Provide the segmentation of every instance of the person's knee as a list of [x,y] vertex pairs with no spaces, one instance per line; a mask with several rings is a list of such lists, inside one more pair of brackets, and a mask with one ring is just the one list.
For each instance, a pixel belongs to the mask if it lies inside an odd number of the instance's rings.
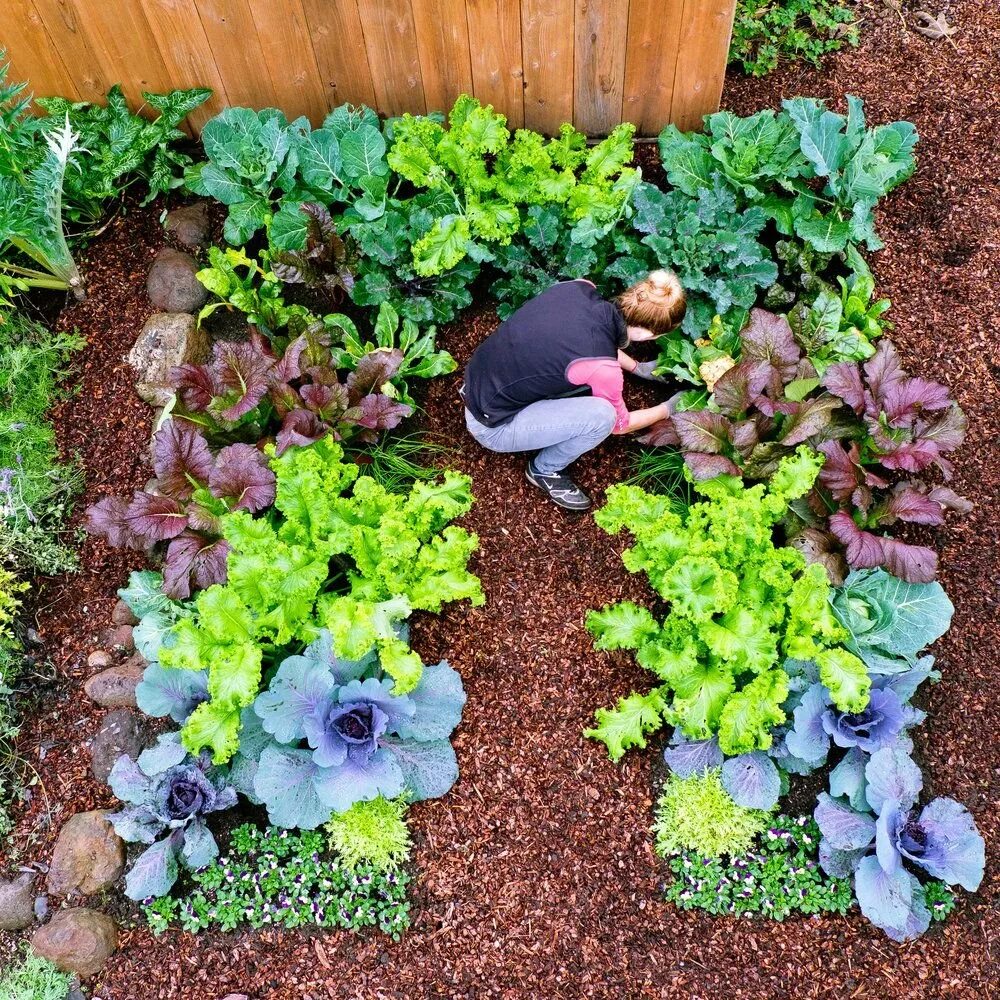
[[595,433],[605,437],[611,434],[617,419],[617,412],[613,404],[603,398],[593,398],[590,402],[593,413],[592,420]]

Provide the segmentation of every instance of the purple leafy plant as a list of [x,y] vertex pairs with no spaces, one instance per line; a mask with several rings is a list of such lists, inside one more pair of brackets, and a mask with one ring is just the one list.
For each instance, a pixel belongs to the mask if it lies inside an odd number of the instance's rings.
[[251,445],[242,443],[231,444],[213,454],[203,436],[191,427],[172,419],[154,435],[155,489],[136,491],[132,499],[109,495],[87,510],[87,529],[92,533],[106,538],[112,545],[145,550],[161,542],[167,542],[164,566],[164,593],[175,599],[186,599],[194,590],[225,582],[228,545],[220,536],[218,517],[230,510],[261,511],[273,503],[275,496],[275,477],[264,454]]
[[824,455],[825,463],[814,490],[795,506],[787,527],[792,543],[811,560],[824,564],[835,583],[841,582],[847,570],[882,566],[909,583],[934,580],[938,557],[929,547],[906,543],[884,532],[899,522],[938,526],[949,509],[967,512],[971,506],[947,486],[922,482],[912,477],[936,467],[944,480],[950,478],[952,468],[946,456],[961,444],[966,431],[966,417],[942,384],[907,375],[890,340],[883,338],[875,355],[862,365],[850,361],[830,366],[821,378],[795,341],[786,318],[755,308],[741,334],[741,360],[717,380],[707,408],[676,412],[650,429],[642,443],[678,446],[694,479],[703,480],[725,473],[753,480],[768,479],[782,457],[804,443]]

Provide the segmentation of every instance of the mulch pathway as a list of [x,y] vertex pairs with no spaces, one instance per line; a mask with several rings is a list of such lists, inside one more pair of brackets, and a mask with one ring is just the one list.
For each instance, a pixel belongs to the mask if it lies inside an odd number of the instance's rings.
[[[955,487],[978,504],[971,516],[934,532],[944,582],[957,608],[952,630],[936,651],[944,679],[928,696],[929,718],[915,738],[930,793],[953,796],[973,810],[988,844],[987,881],[945,925],[906,947],[892,944],[858,916],[790,919],[783,924],[683,914],[663,902],[649,832],[657,753],[633,753],[618,767],[580,734],[598,708],[648,681],[627,657],[594,653],[582,623],[586,610],[645,592],[620,564],[620,542],[603,535],[589,518],[564,518],[523,481],[522,459],[486,455],[465,436],[454,376],[436,381],[428,390],[426,424],[456,443],[449,463],[472,474],[478,502],[467,521],[482,543],[475,566],[490,599],[484,609],[453,608],[415,622],[414,643],[428,661],[445,656],[463,673],[469,701],[456,741],[462,777],[448,797],[413,808],[418,906],[415,925],[399,945],[382,938],[279,932],[154,938],[144,929],[131,929],[98,981],[95,995],[112,1000],[214,1000],[236,991],[257,1000],[340,998],[640,998],[987,997],[1000,993],[1000,882],[996,867],[1000,820],[1000,709],[994,679],[994,652],[1000,642],[998,544],[1000,314],[995,300],[1000,281],[1000,146],[997,142],[1000,15],[993,0],[952,4],[957,48],[902,33],[896,14],[871,4],[863,47],[830,59],[826,71],[788,70],[761,81],[731,78],[722,103],[744,115],[794,94],[862,96],[872,121],[909,117],[921,130],[919,173],[889,199],[879,217],[887,248],[873,260],[881,292],[893,300],[894,337],[912,371],[952,385],[970,418],[970,436],[956,463]],[[129,372],[121,360],[149,309],[141,292],[144,269],[162,238],[153,216],[137,214],[119,222],[90,251],[91,300],[64,313],[63,325],[79,324],[90,337],[77,395],[57,415],[64,445],[80,451],[90,474],[85,501],[144,482],[150,412],[132,395]],[[41,776],[57,825],[71,812],[111,803],[107,791],[91,779],[81,740],[96,731],[98,716],[81,693],[86,655],[109,618],[115,590],[138,559],[87,541],[82,574],[45,586],[39,624],[60,675],[56,688],[26,729],[22,744]],[[619,439],[579,464],[579,479],[599,493],[629,468],[629,445]],[[44,797],[38,793],[17,828],[23,858],[47,858],[55,831],[43,825]],[[445,332],[442,343],[462,362],[497,321],[487,308]]]

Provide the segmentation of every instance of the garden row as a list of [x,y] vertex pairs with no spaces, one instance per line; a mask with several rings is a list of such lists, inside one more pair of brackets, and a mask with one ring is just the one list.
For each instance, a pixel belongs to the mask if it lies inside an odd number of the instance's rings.
[[[676,270],[690,297],[684,328],[663,340],[659,369],[689,384],[647,443],[674,448],[646,464],[679,470],[703,497],[616,486],[596,518],[605,530],[633,535],[625,566],[645,573],[664,606],[617,605],[589,618],[599,649],[634,649],[659,686],[600,713],[594,731],[616,759],[665,725],[674,729],[666,755],[672,771],[658,808],[657,843],[679,876],[670,894],[681,903],[731,912],[846,909],[853,889],[867,917],[897,939],[915,936],[951,905],[950,885],[978,886],[984,848],[968,812],[947,798],[916,809],[921,785],[907,732],[924,717],[910,700],[935,671],[922,650],[947,629],[952,607],[936,582],[934,551],[887,534],[896,523],[936,524],[965,501],[929,477],[964,437],[964,417],[941,384],[907,376],[883,330],[885,308],[859,248],[878,249],[874,205],[913,172],[915,131],[904,121],[869,129],[854,98],[843,116],[805,97],[748,118],[712,114],[702,135],[666,129],[659,140],[665,182],[651,183],[634,165],[631,125],[593,145],[567,125],[555,139],[508,129],[502,116],[464,96],[448,114],[382,120],[366,108],[337,107],[318,129],[273,110],[228,109],[204,126],[202,160],[179,151],[177,126],[205,92],[149,96],[159,119],[137,119],[113,91],[107,109],[46,100],[47,117],[28,119],[13,87],[6,98],[0,210],[0,270],[11,298],[36,285],[86,291],[65,230],[95,225],[108,198],[134,183],[153,196],[178,188],[225,205],[224,246],[211,247],[197,277],[209,296],[197,319],[209,331],[222,313],[246,317],[244,338],[193,339],[158,385],[164,403],[153,442],[154,481],[131,497],[108,496],[88,512],[88,527],[112,543],[149,551],[159,567],[134,574],[121,594],[143,671],[132,697],[144,714],[179,726],[111,767],[109,785],[126,806],[109,819],[121,839],[143,846],[125,881],[155,928],[313,923],[401,932],[406,923],[406,802],[446,794],[459,773],[450,738],[466,700],[458,673],[446,663],[425,666],[407,641],[409,615],[484,596],[467,566],[477,538],[453,523],[473,503],[467,478],[420,468],[388,437],[413,410],[412,380],[451,372],[455,363],[434,345],[434,327],[472,303],[472,282],[487,275],[503,316],[555,280],[593,275],[608,296],[659,266]],[[821,770],[830,776],[811,823],[774,815],[794,776]],[[241,799],[266,809],[271,831],[240,827],[222,858],[210,825]]]

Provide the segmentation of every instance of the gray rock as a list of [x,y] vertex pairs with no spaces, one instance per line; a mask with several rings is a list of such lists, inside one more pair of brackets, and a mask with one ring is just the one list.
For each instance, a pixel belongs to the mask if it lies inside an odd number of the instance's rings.
[[0,880],[0,930],[9,931],[20,930],[31,925],[34,921],[34,885],[35,875],[29,871],[20,875],[12,881]]
[[158,253],[147,276],[147,296],[154,307],[165,312],[178,313],[194,313],[207,301],[208,291],[197,279],[196,274],[200,267],[193,255],[164,246]]
[[133,627],[128,624],[121,624],[105,630],[100,634],[99,639],[102,645],[108,648],[129,653],[134,651]]
[[75,908],[59,911],[48,924],[36,930],[31,940],[31,947],[36,953],[50,961],[63,971],[76,974],[83,979],[89,979],[97,974],[118,945],[118,932],[114,921],[105,914],[85,908]]
[[142,678],[144,667],[136,655],[123,662],[107,668],[89,678],[84,684],[84,691],[96,704],[109,708],[136,708],[135,688]]
[[33,906],[35,918],[41,922],[48,916],[49,910],[48,895],[40,895],[35,898]]
[[112,611],[111,618],[112,623],[116,625],[126,625],[133,626],[139,622],[128,605],[123,600],[119,599],[116,603]]
[[119,757],[124,753],[135,759],[142,750],[142,727],[138,716],[128,709],[119,709],[107,714],[91,744],[91,770],[97,780],[106,782],[112,768]]
[[95,650],[88,655],[87,660],[87,666],[95,669],[109,666],[112,661],[111,655],[106,650]]
[[169,375],[172,368],[187,362],[199,363],[209,359],[209,339],[207,333],[199,328],[193,316],[179,312],[158,312],[149,317],[128,356],[128,361],[137,372],[136,391],[142,399],[154,406],[166,406],[173,394],[169,384]]
[[48,889],[54,895],[67,896],[71,894],[92,895],[114,884],[123,873],[125,864],[125,847],[107,818],[110,810],[96,810],[71,816],[63,826],[57,839],[48,873]]
[[165,230],[184,246],[193,249],[203,246],[207,241],[210,222],[207,202],[199,201],[192,204],[175,208],[168,213],[164,223]]

